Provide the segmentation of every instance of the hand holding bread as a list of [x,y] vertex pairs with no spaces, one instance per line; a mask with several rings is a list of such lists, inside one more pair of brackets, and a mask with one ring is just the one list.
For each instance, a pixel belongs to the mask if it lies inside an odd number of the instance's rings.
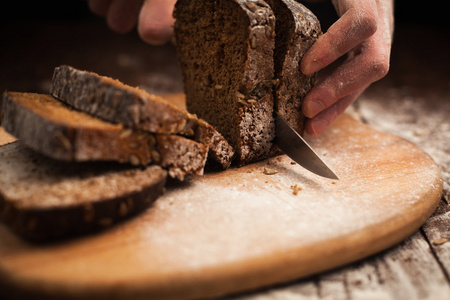
[[[302,109],[305,116],[310,118],[306,123],[305,129],[307,133],[317,136],[327,127],[350,105],[354,102],[369,85],[385,76],[388,71],[393,28],[393,0],[372,0],[368,1],[348,0],[332,0],[333,4],[340,17],[307,53],[301,63],[301,69],[304,74],[310,75],[322,69],[347,53],[348,57],[332,74],[316,85],[304,100]],[[171,14],[176,0],[89,0],[89,5],[92,11],[100,15],[105,16],[110,27],[117,32],[129,32],[136,24],[141,38],[148,43],[158,45],[169,41],[172,33],[174,20]],[[309,0],[303,2],[318,2],[324,0]]]
[[393,29],[393,0],[364,1],[352,0],[334,0],[333,3],[340,18],[318,40],[305,55],[301,63],[301,70],[306,74],[312,74],[324,68],[346,54],[348,55],[347,59],[333,71],[333,73],[317,83],[306,97],[303,104],[303,112],[309,118],[305,129],[309,134],[317,136],[354,102],[370,84],[384,77],[388,71]]

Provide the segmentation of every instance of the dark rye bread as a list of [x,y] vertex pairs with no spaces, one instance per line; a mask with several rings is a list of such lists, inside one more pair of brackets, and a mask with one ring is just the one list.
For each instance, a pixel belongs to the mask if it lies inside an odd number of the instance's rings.
[[272,156],[275,148],[272,142],[274,138],[273,100],[272,93],[274,36],[275,32],[275,19],[271,9],[264,1],[228,0],[178,0],[174,12],[176,45],[183,76],[188,111],[197,114],[217,129],[235,149],[237,162],[241,165]]
[[40,241],[98,230],[109,226],[127,217],[142,211],[149,207],[154,200],[163,193],[166,180],[166,172],[158,166],[150,166],[144,169],[134,168],[126,165],[108,162],[70,163],[54,160],[41,155],[24,146],[19,142],[14,142],[0,147],[0,220],[22,237],[32,240]]
[[189,113],[169,104],[162,98],[148,93],[138,88],[129,86],[117,80],[91,72],[76,69],[70,66],[65,65],[55,68],[51,85],[50,94],[67,104],[80,110],[110,122],[123,124],[126,128],[131,128],[145,130],[150,132],[171,134],[176,133],[185,133],[192,132],[192,128],[197,118]]
[[[225,0],[201,1],[179,0],[175,7],[175,35],[177,43],[177,52],[182,70],[188,110],[211,123],[232,145],[237,153],[239,164],[245,164],[274,154],[272,142],[273,136],[273,119],[272,110],[278,111],[299,133],[303,132],[305,118],[301,109],[303,99],[312,86],[315,76],[307,76],[301,73],[299,65],[304,54],[317,39],[321,32],[319,21],[307,8],[293,0],[272,0],[265,2],[261,0]],[[269,95],[273,92],[273,100]]]
[[117,80],[91,72],[80,70],[66,65],[55,68],[50,91],[53,96],[65,103],[87,113],[110,122],[122,124],[126,127],[154,133],[177,134],[194,137],[196,141],[208,146],[210,157],[216,161],[225,169],[229,167],[234,155],[233,149],[222,136],[209,124],[200,120],[194,115],[167,102],[164,98],[150,94],[143,90],[125,84]]
[[6,131],[21,140],[23,144],[45,155],[59,160],[72,161],[110,160],[138,165],[156,164],[166,168],[171,176],[183,180],[186,174],[193,174],[202,175],[207,156],[207,146],[180,136],[161,134],[153,134],[148,132],[126,129],[121,125],[106,122],[82,112],[74,110],[48,95],[29,93],[5,92],[3,98],[3,126]]
[[274,57],[275,73],[275,79],[277,83],[274,89],[275,109],[297,132],[303,133],[306,118],[302,112],[302,104],[304,98],[314,84],[315,76],[308,76],[302,73],[299,66],[302,58],[306,52],[315,42],[321,34],[320,22],[313,13],[301,4],[294,0],[265,0],[273,9],[276,19],[276,33]]

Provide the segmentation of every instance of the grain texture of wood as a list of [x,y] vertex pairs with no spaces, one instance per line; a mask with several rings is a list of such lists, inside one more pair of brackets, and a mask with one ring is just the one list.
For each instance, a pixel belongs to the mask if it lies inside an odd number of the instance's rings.
[[431,246],[433,252],[439,265],[442,269],[450,286],[450,205],[445,201],[441,201],[440,205],[431,218],[426,222],[422,228],[425,235],[428,241]]
[[412,236],[393,248],[383,252],[379,255],[371,257],[365,260],[313,278],[284,286],[275,287],[270,290],[251,293],[230,298],[232,300],[270,300],[281,299],[314,300],[328,299],[339,300],[357,300],[376,299],[391,300],[402,299],[421,300],[425,299],[434,300],[444,300],[450,298],[450,287],[446,274],[439,264],[426,238],[422,234],[420,230]]
[[[405,140],[379,132],[345,115],[319,138],[310,140],[312,145],[338,173],[341,180],[335,181],[322,178],[306,171],[284,155],[243,167],[193,178],[182,184],[176,183],[144,214],[107,232],[97,235],[47,246],[24,244],[0,226],[0,282],[12,292],[33,295],[79,298],[90,297],[142,298],[175,299],[207,297],[256,288],[307,276],[343,265],[374,254],[398,243],[416,231],[429,217],[438,203],[442,190],[442,183],[437,166],[422,150]],[[350,295],[348,279],[335,274],[318,282],[318,292],[325,297],[339,291],[343,295]],[[293,193],[295,184],[300,188],[297,194]],[[358,275],[350,281],[358,281]],[[114,289],[119,283],[121,290]],[[275,172],[265,172],[269,168]]]

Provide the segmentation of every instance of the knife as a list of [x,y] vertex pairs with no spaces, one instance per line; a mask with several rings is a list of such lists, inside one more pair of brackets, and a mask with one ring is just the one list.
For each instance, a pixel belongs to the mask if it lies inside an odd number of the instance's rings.
[[275,142],[281,150],[302,167],[316,174],[327,178],[340,180],[339,178],[330,168],[315,152],[301,136],[275,111],[275,123],[276,135]]

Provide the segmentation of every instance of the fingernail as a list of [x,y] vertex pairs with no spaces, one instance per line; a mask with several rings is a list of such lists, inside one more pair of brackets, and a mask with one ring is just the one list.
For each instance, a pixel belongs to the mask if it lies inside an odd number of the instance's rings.
[[321,133],[328,127],[328,123],[325,120],[321,119],[316,119],[311,121],[311,127],[314,136],[318,136]]
[[307,64],[305,68],[302,70],[304,74],[309,75],[310,75],[322,69],[322,65],[318,60],[314,59],[311,63]]
[[312,118],[324,109],[324,105],[321,102],[313,100],[306,103],[305,104],[305,108],[304,113],[306,117]]

